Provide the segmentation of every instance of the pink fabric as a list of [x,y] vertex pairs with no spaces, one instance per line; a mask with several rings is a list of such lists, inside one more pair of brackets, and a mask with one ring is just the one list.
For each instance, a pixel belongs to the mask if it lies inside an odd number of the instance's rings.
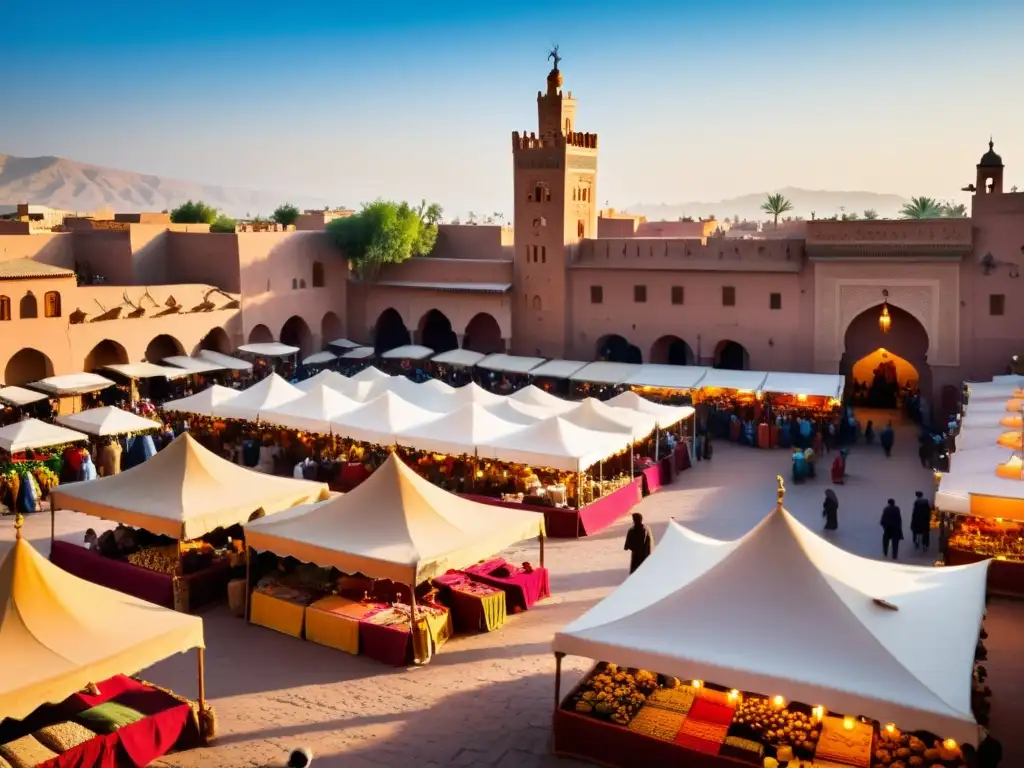
[[66,571],[85,580],[170,608],[174,607],[172,577],[122,561],[111,559],[78,545],[56,540],[52,544],[50,556],[51,562]]
[[[489,561],[465,568],[465,572],[471,579],[501,589],[505,592],[507,605],[510,612],[529,609],[540,599],[550,596],[550,586],[548,568],[536,567],[529,573],[499,557]],[[510,576],[496,576],[493,571],[504,566],[510,570]]]
[[662,487],[661,472],[660,465],[656,465],[645,468],[642,472],[647,483],[648,493],[653,493],[657,491]]
[[676,445],[674,460],[675,458],[675,469],[677,473],[691,468],[691,464],[689,452],[686,443],[680,443]]
[[382,663],[392,666],[406,666],[411,656],[412,646],[409,625],[400,625],[384,626],[372,623],[369,619],[374,615],[389,606],[381,605],[361,618],[359,624],[359,640],[361,653]]
[[660,479],[662,487],[671,484],[673,480],[673,461],[671,456],[666,456],[659,460]]

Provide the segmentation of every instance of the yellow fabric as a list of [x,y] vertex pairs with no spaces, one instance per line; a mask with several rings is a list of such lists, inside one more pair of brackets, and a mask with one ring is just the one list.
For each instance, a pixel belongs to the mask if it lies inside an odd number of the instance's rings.
[[503,508],[465,500],[424,480],[393,454],[367,480],[352,491],[304,512],[256,520],[245,526],[248,546],[348,573],[361,573],[372,578],[387,578],[403,584],[417,584],[453,569],[460,569],[520,541],[544,534],[544,521],[541,513]]
[[306,639],[312,642],[347,652],[354,655],[359,654],[359,620],[374,607],[337,596],[329,596],[318,601],[309,606],[306,611]]
[[44,703],[58,702],[88,685],[121,673],[132,673],[179,652],[204,646],[202,620],[81,580],[46,561],[26,540],[17,540],[0,562],[0,658],[6,661],[0,665],[0,713],[7,717],[22,718]]
[[250,622],[257,625],[272,629],[287,635],[299,638],[303,637],[303,630],[305,611],[305,606],[255,591],[251,597],[250,614]]
[[56,508],[68,509],[184,540],[198,538],[218,528],[246,522],[254,511],[262,508],[267,515],[298,505],[327,500],[330,496],[327,484],[262,474],[237,465],[219,457],[196,442],[188,433],[184,433],[148,461],[120,474],[91,481],[63,484],[50,493]]

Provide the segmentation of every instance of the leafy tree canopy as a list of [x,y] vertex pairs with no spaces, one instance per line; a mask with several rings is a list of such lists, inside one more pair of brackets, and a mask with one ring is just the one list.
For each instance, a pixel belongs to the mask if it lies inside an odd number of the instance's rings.
[[208,224],[212,225],[218,218],[218,209],[207,205],[201,201],[196,201],[188,200],[187,202],[173,209],[170,213],[170,218],[173,223],[195,224]]
[[914,197],[901,208],[900,214],[902,218],[911,219],[920,219],[937,218],[943,216],[943,206],[936,199],[923,196],[918,197]]
[[785,196],[780,193],[766,195],[765,201],[761,204],[761,210],[766,213],[773,216],[774,220],[774,226],[777,228],[778,221],[780,216],[793,210],[793,205]]
[[210,231],[217,233],[234,233],[236,230],[236,220],[223,215],[218,215],[214,221],[210,224]]
[[279,206],[272,215],[272,219],[277,223],[285,227],[293,225],[297,219],[300,213],[299,209],[290,203],[286,203]]
[[415,209],[406,202],[400,203],[379,199],[363,206],[357,214],[349,217],[336,219],[327,224],[327,229],[336,245],[348,260],[353,271],[360,277],[370,277],[384,265],[400,263],[412,257],[425,255],[433,249],[437,235],[437,223],[442,213],[440,206],[423,203]]

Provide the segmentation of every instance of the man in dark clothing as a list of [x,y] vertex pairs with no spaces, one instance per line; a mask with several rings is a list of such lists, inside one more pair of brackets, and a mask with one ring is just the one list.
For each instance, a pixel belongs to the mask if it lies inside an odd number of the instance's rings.
[[895,501],[891,498],[887,500],[887,505],[884,509],[881,517],[880,524],[883,529],[883,556],[888,556],[890,544],[892,545],[892,559],[896,560],[898,556],[899,541],[903,539],[901,509],[895,505]]
[[931,505],[924,497],[922,491],[917,491],[915,501],[912,510],[911,528],[915,549],[922,548],[927,552],[930,544],[931,510]]
[[652,552],[654,543],[653,535],[649,527],[643,523],[643,516],[639,513],[633,513],[632,518],[634,524],[627,533],[624,550],[631,552],[630,574],[634,573],[642,563]]

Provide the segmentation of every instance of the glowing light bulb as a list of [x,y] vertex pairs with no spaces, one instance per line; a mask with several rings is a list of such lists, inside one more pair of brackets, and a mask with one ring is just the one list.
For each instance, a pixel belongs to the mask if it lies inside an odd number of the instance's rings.
[[694,679],[692,682],[692,686],[697,689],[700,689],[703,685],[703,681]]
[[949,738],[944,740],[943,745],[946,749],[951,751],[957,749],[958,745],[954,739]]
[[780,709],[784,707],[785,703],[785,699],[781,695],[777,695],[772,699],[773,706]]
[[734,689],[729,692],[728,696],[729,702],[733,703],[737,702],[739,698],[739,690]]
[[823,721],[824,715],[824,706],[819,705],[812,708],[812,714],[815,719],[819,722]]
[[852,717],[846,716],[848,717],[844,717],[843,723],[844,729],[849,730],[853,730],[855,723]]
[[892,734],[895,732],[895,727],[894,723],[887,723],[885,727],[887,733]]

